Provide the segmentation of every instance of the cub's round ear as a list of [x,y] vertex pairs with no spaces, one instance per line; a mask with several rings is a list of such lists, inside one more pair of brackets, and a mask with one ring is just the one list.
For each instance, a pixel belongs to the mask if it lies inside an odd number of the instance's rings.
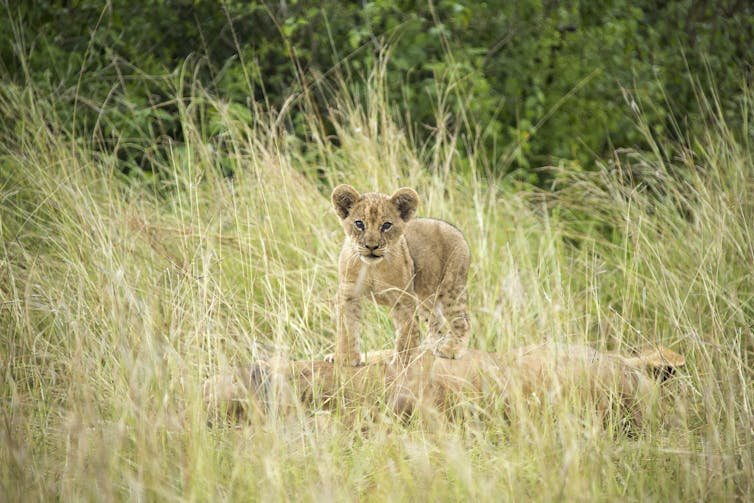
[[348,216],[353,205],[357,202],[361,195],[352,187],[348,185],[343,184],[336,187],[333,191],[331,197],[334,209],[340,218],[344,219]]
[[410,220],[413,216],[419,203],[419,196],[413,189],[405,187],[395,191],[390,198],[390,201],[394,204],[403,220],[406,221]]

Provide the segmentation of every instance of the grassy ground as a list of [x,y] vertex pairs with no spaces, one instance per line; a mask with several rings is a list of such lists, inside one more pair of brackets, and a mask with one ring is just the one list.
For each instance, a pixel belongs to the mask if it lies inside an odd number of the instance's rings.
[[[187,141],[156,161],[164,177],[143,180],[118,174],[113,145],[102,153],[91,139],[74,138],[55,119],[52,97],[38,95],[33,89],[3,84],[0,96],[4,125],[0,145],[0,395],[3,405],[0,444],[0,492],[10,499],[288,500],[295,501],[348,500],[745,500],[754,492],[753,450],[754,172],[750,131],[729,131],[712,104],[707,135],[680,145],[657,145],[654,153],[621,152],[592,174],[554,166],[552,191],[542,192],[512,180],[487,177],[472,152],[467,170],[454,169],[456,135],[440,129],[429,145],[414,145],[394,119],[376,84],[360,101],[346,93],[333,102],[339,148],[328,146],[312,116],[310,141],[293,138],[281,126],[288,118],[256,110],[250,121],[202,93],[181,104]],[[447,219],[463,229],[474,252],[469,286],[473,347],[499,351],[541,340],[587,343],[601,349],[626,351],[647,343],[661,343],[685,355],[688,365],[667,390],[665,403],[649,429],[633,440],[589,427],[580,411],[566,407],[555,414],[453,424],[439,430],[387,421],[360,431],[324,415],[239,428],[207,428],[200,390],[202,379],[218,370],[277,352],[296,358],[320,357],[334,348],[333,304],[341,231],[327,196],[337,182],[386,192],[408,184],[423,196],[419,214]],[[364,349],[390,347],[392,329],[386,311],[368,308]],[[216,109],[211,139],[202,112]]]

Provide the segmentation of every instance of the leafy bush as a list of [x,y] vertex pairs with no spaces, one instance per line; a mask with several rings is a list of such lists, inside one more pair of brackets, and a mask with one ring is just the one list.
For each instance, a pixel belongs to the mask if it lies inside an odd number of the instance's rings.
[[[333,132],[329,111],[335,87],[365,88],[369,73],[385,59],[389,101],[401,110],[405,126],[419,144],[443,130],[461,131],[458,166],[466,166],[470,145],[490,172],[502,175],[514,169],[524,178],[537,180],[537,167],[562,161],[575,168],[593,169],[592,160],[621,147],[648,148],[645,138],[633,126],[634,112],[640,109],[652,132],[660,137],[683,138],[705,119],[697,106],[693,76],[712,76],[724,110],[740,110],[742,75],[751,82],[754,5],[747,2],[678,1],[672,2],[613,0],[598,3],[522,0],[515,2],[440,1],[432,3],[392,0],[358,3],[326,1],[316,6],[300,1],[274,3],[232,1],[221,4],[183,0],[114,0],[106,4],[87,0],[34,2],[8,6],[0,30],[15,34],[0,41],[3,69],[16,81],[44,82],[61,100],[57,109],[63,124],[117,152],[124,166],[151,167],[169,144],[185,141],[177,102],[195,93],[197,85],[254,113],[255,106],[280,110],[292,94],[301,93],[293,105],[299,110],[285,125],[302,139],[312,134],[303,116],[313,109],[329,134]],[[161,140],[157,145],[145,145],[140,139],[156,131]],[[736,124],[742,117],[727,117]]]

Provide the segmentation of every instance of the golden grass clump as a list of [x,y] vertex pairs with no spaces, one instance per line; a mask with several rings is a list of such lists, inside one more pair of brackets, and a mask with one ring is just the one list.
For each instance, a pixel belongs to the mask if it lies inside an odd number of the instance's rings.
[[[114,149],[101,149],[95,140],[72,136],[55,119],[52,98],[5,83],[0,89],[4,123],[0,146],[0,339],[3,413],[0,446],[0,492],[10,499],[321,500],[700,500],[747,499],[754,491],[752,402],[754,287],[754,165],[748,133],[729,132],[712,105],[708,137],[689,140],[689,147],[663,143],[654,153],[620,152],[591,172],[551,167],[552,189],[546,192],[503,177],[485,176],[472,151],[466,171],[453,169],[460,132],[439,131],[436,143],[418,147],[402,130],[380,90],[378,75],[362,102],[343,90],[330,109],[339,147],[335,149],[313,114],[310,139],[295,138],[286,128],[287,116],[254,108],[251,120],[241,120],[228,105],[201,91],[181,102],[185,143],[171,144],[154,164],[159,176],[146,180],[120,173]],[[316,359],[333,350],[336,257],[342,237],[327,197],[331,187],[342,182],[385,192],[412,185],[422,197],[419,214],[448,219],[464,231],[472,249],[469,297],[473,348],[503,352],[534,342],[585,343],[602,350],[627,352],[648,344],[662,344],[684,355],[688,364],[672,384],[649,427],[634,439],[590,427],[589,419],[567,403],[554,409],[449,424],[439,430],[426,428],[421,421],[343,422],[336,413],[305,413],[237,428],[208,428],[201,393],[202,380],[229,367],[268,357]],[[390,348],[393,339],[386,311],[365,308],[364,349]],[[211,135],[200,117],[209,109],[216,115]]]

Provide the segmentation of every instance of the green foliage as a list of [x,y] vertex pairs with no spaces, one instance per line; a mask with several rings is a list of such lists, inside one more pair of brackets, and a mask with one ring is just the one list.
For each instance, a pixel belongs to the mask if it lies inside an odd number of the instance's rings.
[[[7,4],[0,28],[7,35],[0,44],[3,72],[19,82],[43,83],[60,98],[56,110],[69,130],[117,152],[126,172],[130,166],[153,168],[154,157],[172,143],[185,141],[177,102],[195,93],[197,84],[223,99],[254,111],[256,104],[279,111],[291,96],[301,92],[286,125],[299,137],[312,134],[302,115],[314,110],[330,134],[334,118],[328,116],[334,90],[343,86],[362,87],[378,62],[386,59],[389,102],[400,109],[413,138],[422,143],[441,130],[461,131],[459,166],[467,164],[470,144],[483,159],[487,170],[501,175],[513,169],[526,179],[537,179],[536,167],[565,160],[574,166],[592,166],[593,159],[623,147],[648,148],[645,138],[633,127],[634,111],[640,108],[654,135],[679,139],[688,136],[705,118],[696,105],[693,76],[712,75],[724,110],[738,110],[742,74],[751,79],[754,8],[750,2],[679,1],[668,2],[613,0],[597,3],[526,0],[511,2],[438,1],[424,2],[390,0],[358,3],[326,1],[313,6],[310,2],[196,2],[192,0],[92,1],[76,0]],[[149,146],[138,139],[159,131],[159,144]],[[735,124],[742,117],[727,117]]]

